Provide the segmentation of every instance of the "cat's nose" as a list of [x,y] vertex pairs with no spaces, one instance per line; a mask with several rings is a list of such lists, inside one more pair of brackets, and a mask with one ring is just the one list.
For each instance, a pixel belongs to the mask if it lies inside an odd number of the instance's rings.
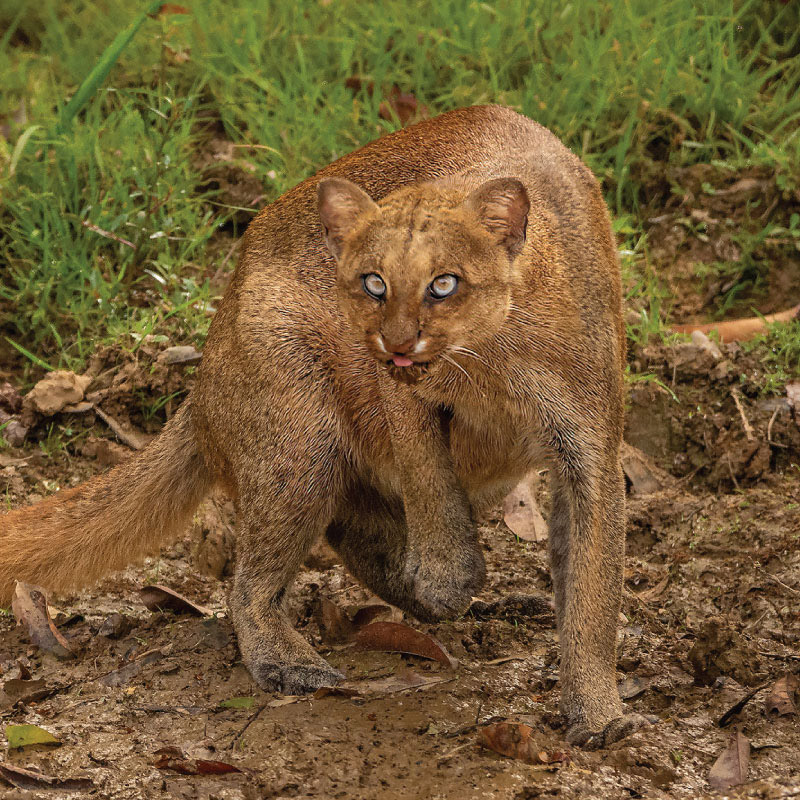
[[413,336],[401,342],[392,342],[386,339],[384,339],[385,346],[388,352],[397,355],[407,355],[415,350],[417,343],[417,337]]

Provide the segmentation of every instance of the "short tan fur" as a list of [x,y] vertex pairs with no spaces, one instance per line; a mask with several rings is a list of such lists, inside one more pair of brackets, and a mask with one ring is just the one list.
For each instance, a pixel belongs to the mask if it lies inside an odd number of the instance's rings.
[[144,555],[182,532],[196,505],[214,484],[233,496],[238,516],[237,567],[229,603],[245,663],[261,686],[293,693],[308,691],[341,678],[292,627],[284,611],[286,589],[315,540],[325,535],[352,573],[384,599],[426,621],[461,614],[484,581],[484,563],[474,520],[480,510],[498,501],[527,471],[544,460],[551,465],[553,505],[549,541],[561,654],[561,696],[572,742],[597,745],[615,740],[646,721],[638,715],[624,714],[615,686],[615,641],[624,555],[624,485],[618,457],[623,424],[624,336],[619,269],[606,206],[594,176],[549,131],[507,108],[487,106],[459,109],[379,139],[329,166],[264,209],[248,228],[235,275],[211,327],[194,392],[152,445],[115,470],[41,503],[0,517],[0,593],[7,602],[15,579],[37,582],[57,591],[68,591]]

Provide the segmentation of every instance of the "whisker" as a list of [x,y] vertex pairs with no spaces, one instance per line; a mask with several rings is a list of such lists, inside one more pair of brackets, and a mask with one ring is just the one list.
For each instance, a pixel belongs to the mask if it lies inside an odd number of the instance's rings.
[[475,352],[467,348],[455,345],[451,345],[451,350],[457,353],[473,357],[480,362],[485,364],[485,361]]
[[449,363],[450,363],[462,372],[466,376],[469,381],[474,382],[472,378],[466,370],[459,364],[453,359],[449,357],[446,353],[442,353],[441,357]]

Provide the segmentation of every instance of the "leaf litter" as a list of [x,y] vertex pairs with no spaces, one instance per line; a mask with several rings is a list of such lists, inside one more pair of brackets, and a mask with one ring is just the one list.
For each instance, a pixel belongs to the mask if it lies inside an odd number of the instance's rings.
[[158,584],[151,584],[140,588],[139,593],[142,603],[151,611],[170,611],[177,614],[189,614],[197,616],[213,616],[213,611],[206,607],[196,604],[181,594],[165,586]]
[[46,595],[43,589],[17,580],[12,600],[12,610],[16,619],[17,623],[24,626],[32,643],[41,650],[62,659],[75,658],[75,653],[71,645],[56,628],[49,614]]
[[432,636],[416,630],[402,623],[386,622],[373,622],[358,631],[355,637],[356,648],[364,650],[375,650],[389,652],[398,652],[436,661],[453,670],[457,669],[458,661],[449,654],[442,644]]
[[738,730],[734,730],[730,736],[726,747],[718,757],[709,771],[708,780],[710,786],[718,791],[722,791],[744,783],[748,774],[750,758],[750,741]]

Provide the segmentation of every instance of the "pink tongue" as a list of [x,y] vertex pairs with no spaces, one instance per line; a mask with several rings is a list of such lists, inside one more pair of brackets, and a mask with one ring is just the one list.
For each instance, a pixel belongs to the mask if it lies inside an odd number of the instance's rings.
[[394,364],[399,367],[407,367],[412,366],[413,362],[412,360],[406,357],[394,355],[392,359]]

